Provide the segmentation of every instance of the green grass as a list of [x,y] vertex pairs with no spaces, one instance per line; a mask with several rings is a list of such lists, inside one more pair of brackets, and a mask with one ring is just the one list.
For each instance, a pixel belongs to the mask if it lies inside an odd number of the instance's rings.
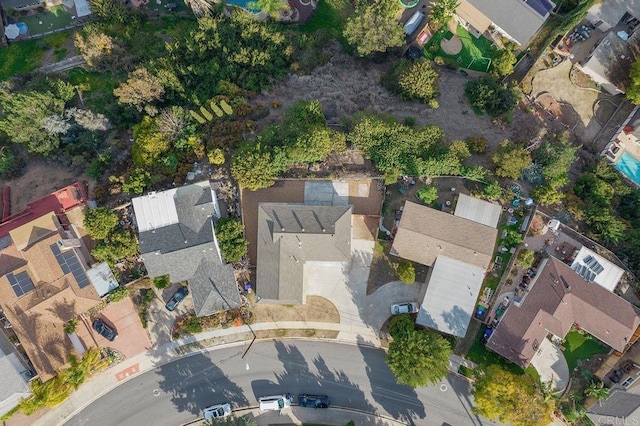
[[42,62],[44,55],[44,50],[41,45],[37,40],[28,40],[22,42],[14,43],[5,48],[0,49],[0,80],[5,80],[18,74],[22,74],[30,72],[39,67]]
[[535,368],[531,365],[525,369],[525,374],[526,374],[532,378],[535,382],[536,384],[540,384],[540,378],[539,374]]
[[491,58],[495,49],[491,41],[483,37],[477,39],[461,26],[457,26],[456,35],[460,38],[462,45],[462,49],[458,54],[452,55],[446,54],[442,49],[440,43],[445,37],[448,41],[454,35],[446,30],[442,29],[435,33],[426,45],[423,50],[425,54],[429,59],[433,59],[439,56],[453,61],[463,68],[469,69],[482,72],[486,72],[489,65],[489,58]]
[[477,364],[480,368],[487,367],[491,365],[498,365],[510,372],[521,375],[524,374],[524,370],[520,367],[512,363],[496,353],[488,350],[480,341],[486,328],[485,326],[482,326],[479,331],[473,344],[466,355],[466,359],[467,359]]
[[71,14],[65,10],[64,6],[60,5],[54,7],[43,13],[19,18],[18,20],[27,24],[29,28],[29,32],[31,35],[35,35],[54,30],[63,28],[72,25],[74,21]]
[[318,5],[311,19],[299,27],[300,31],[307,33],[312,33],[320,29],[327,30],[336,36],[341,34],[347,19],[353,12],[353,7],[349,0],[321,0]]
[[580,359],[585,359],[597,354],[605,354],[609,352],[608,348],[602,345],[596,340],[592,338],[588,335],[584,335],[575,330],[571,330],[565,337],[563,353],[567,362],[570,371],[573,371]]
[[72,68],[68,73],[71,84],[79,86],[83,94],[83,101],[87,107],[97,112],[105,113],[107,107],[115,102],[113,90],[119,84],[119,80],[111,74],[102,74],[95,72],[89,72],[81,68]]

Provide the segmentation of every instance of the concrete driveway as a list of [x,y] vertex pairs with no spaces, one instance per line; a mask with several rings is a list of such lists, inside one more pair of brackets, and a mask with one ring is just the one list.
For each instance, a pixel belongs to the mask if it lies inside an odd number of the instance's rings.
[[[76,333],[86,347],[98,346],[103,347],[110,347],[116,349],[128,358],[144,352],[151,349],[151,342],[145,330],[142,326],[137,310],[131,298],[127,297],[121,301],[109,304],[94,318],[88,318],[77,325]],[[91,324],[95,318],[100,318],[108,325],[115,329],[119,336],[112,342],[107,340],[92,329]]]
[[569,383],[570,374],[567,362],[560,348],[547,339],[544,339],[541,343],[537,353],[530,362],[539,374],[541,383],[552,382],[552,391],[563,391]]
[[193,301],[190,292],[172,313],[165,308],[166,303],[180,286],[178,282],[163,290],[152,289],[156,294],[156,296],[149,305],[148,312],[148,324],[147,328],[153,345],[156,348],[173,340],[171,336],[173,327],[177,318],[184,315],[194,312]]
[[426,286],[422,283],[416,283],[412,285],[405,284],[401,281],[395,281],[386,284],[378,289],[372,294],[366,297],[366,303],[365,318],[366,322],[376,330],[380,330],[384,324],[391,315],[390,308],[390,304],[415,301],[421,304]]

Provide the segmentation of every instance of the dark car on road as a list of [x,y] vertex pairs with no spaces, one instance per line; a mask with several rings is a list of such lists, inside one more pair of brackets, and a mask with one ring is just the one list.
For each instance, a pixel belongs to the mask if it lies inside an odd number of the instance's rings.
[[165,306],[167,310],[172,311],[174,311],[181,301],[185,298],[188,293],[188,291],[186,287],[185,286],[181,286],[172,296],[166,304]]
[[318,395],[302,394],[298,396],[298,405],[302,407],[324,408],[328,408],[330,404],[330,400],[328,396],[324,395]]
[[107,325],[100,319],[95,319],[92,324],[93,329],[99,333],[103,337],[110,341],[114,341],[118,336],[116,331]]

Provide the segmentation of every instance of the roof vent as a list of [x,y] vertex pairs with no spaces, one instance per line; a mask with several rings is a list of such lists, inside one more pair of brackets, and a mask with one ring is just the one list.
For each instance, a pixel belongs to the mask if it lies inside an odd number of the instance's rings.
[[301,228],[301,232],[305,232],[305,228]]
[[284,232],[285,230],[284,226],[283,228],[282,226],[281,231]]
[[327,231],[326,230],[325,228],[322,228],[322,231],[323,233]]

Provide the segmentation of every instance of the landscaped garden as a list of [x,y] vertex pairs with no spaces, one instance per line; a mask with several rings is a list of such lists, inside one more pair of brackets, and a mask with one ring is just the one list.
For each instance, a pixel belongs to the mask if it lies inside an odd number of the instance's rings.
[[[438,57],[455,62],[459,67],[476,71],[485,72],[489,70],[491,63],[491,58],[496,48],[494,47],[492,42],[483,37],[476,38],[471,34],[462,26],[458,26],[455,35],[452,33],[444,28],[436,32],[425,46],[423,50],[426,57],[433,60]],[[454,53],[448,53],[443,48],[441,43],[443,40],[452,41],[455,36],[460,40],[461,46],[460,52]]]
[[73,15],[66,10],[63,5],[57,5],[42,13],[19,18],[18,21],[26,23],[32,36],[55,30],[61,29],[65,27],[73,25],[74,20]]
[[564,346],[563,353],[567,362],[570,371],[574,370],[578,364],[578,360],[589,358],[594,355],[608,353],[609,349],[605,346],[601,344],[591,336],[585,332],[574,329],[566,335],[563,346]]

